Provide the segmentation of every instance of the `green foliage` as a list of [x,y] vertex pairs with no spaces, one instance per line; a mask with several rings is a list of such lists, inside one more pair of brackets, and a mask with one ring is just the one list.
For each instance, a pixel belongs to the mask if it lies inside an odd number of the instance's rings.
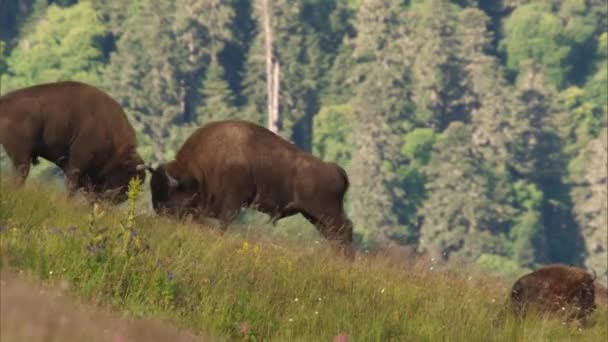
[[7,82],[9,90],[46,82],[70,79],[78,80],[95,84],[99,82],[99,78],[104,66],[104,60],[101,48],[101,40],[106,33],[104,26],[97,18],[96,14],[89,2],[83,2],[68,8],[63,8],[53,5],[49,6],[45,13],[44,20],[37,21],[33,30],[23,38],[7,59],[9,77]]
[[587,16],[585,1],[579,0],[567,0],[562,3],[559,13],[553,13],[550,2],[546,1],[533,2],[518,7],[505,22],[505,37],[501,44],[501,48],[507,55],[507,68],[513,73],[517,73],[522,62],[531,59],[543,66],[548,77],[556,87],[562,87],[568,84],[567,79],[579,80],[574,73],[585,69],[577,66],[587,60],[584,52],[588,52],[588,45],[592,39],[596,24],[595,16]]
[[560,93],[557,99],[559,101],[560,109],[564,111],[560,121],[561,134],[564,138],[566,145],[565,153],[570,153],[578,150],[590,140],[598,136],[601,131],[602,127],[605,127],[607,122],[605,112],[601,106],[587,100],[586,91],[578,87],[569,87]]
[[426,165],[430,158],[433,146],[436,141],[437,135],[431,128],[420,128],[412,130],[404,138],[405,144],[404,142],[401,152],[411,162],[418,166]]
[[527,273],[532,271],[532,269],[524,268],[520,266],[517,262],[509,258],[502,256],[491,254],[481,254],[476,261],[476,265],[481,269],[489,271],[496,270],[501,275],[507,278],[511,279],[515,279]]
[[460,122],[453,122],[440,136],[434,146],[430,161],[423,169],[428,180],[427,184],[428,198],[420,209],[420,214],[424,216],[424,221],[420,229],[419,248],[436,258],[470,261],[474,260],[483,253],[498,253],[506,249],[506,242],[501,236],[508,228],[513,209],[500,195],[500,180],[495,171],[480,162],[472,149],[472,128]]
[[537,261],[547,259],[542,253],[546,248],[545,233],[543,224],[541,211],[543,202],[543,192],[534,185],[521,180],[513,183],[513,203],[515,207],[520,207],[520,213],[515,217],[514,223],[509,232],[510,238],[512,241],[512,250],[510,254],[515,262],[524,267],[532,267]]
[[355,114],[352,133],[355,138],[353,141],[356,152],[353,157],[349,170],[352,186],[352,213],[359,230],[373,230],[376,242],[386,244],[394,233],[402,235],[405,229],[401,218],[396,211],[405,198],[406,193],[399,183],[400,179],[397,171],[404,161],[400,153],[403,136],[407,130],[414,106],[411,97],[404,93],[404,88],[411,85],[411,67],[412,56],[403,54],[409,46],[408,31],[402,30],[401,5],[395,2],[385,1],[363,2],[357,14],[356,27],[359,31],[353,47],[354,57],[358,67],[353,71],[358,79],[354,101]]
[[329,106],[322,107],[318,114],[314,118],[314,128],[313,153],[318,156],[327,161],[333,161],[344,167],[349,165],[352,155],[352,144],[350,140],[350,135],[352,128],[352,122],[354,114],[352,106],[349,104]]
[[413,35],[417,38],[416,55],[412,71],[414,78],[413,87],[417,121],[425,126],[432,127],[439,131],[444,130],[451,121],[467,121],[470,115],[470,89],[465,85],[466,75],[463,61],[462,40],[469,39],[461,36],[457,29],[458,25],[458,14],[459,7],[440,0],[429,0],[414,7],[415,22]]
[[[401,155],[406,161],[395,169],[396,177],[393,184],[401,189],[405,195],[399,202],[394,204],[394,210],[398,214],[402,228],[393,232],[390,236],[391,239],[398,241],[402,244],[416,244],[420,234],[419,230],[421,222],[421,216],[418,211],[428,196],[425,188],[427,180],[424,174],[423,168],[427,165],[430,159],[433,146],[437,140],[437,135],[431,128],[417,128],[408,133],[404,137],[404,143],[401,149]],[[388,170],[393,170],[393,165],[388,162]]]
[[213,58],[210,64],[203,82],[203,87],[199,92],[202,96],[202,105],[198,107],[196,111],[197,117],[196,122],[201,125],[212,121],[229,119],[233,119],[237,117],[237,112],[235,106],[235,98],[228,84],[225,80],[222,66],[218,63],[216,58]]
[[608,32],[604,32],[597,38],[596,53],[594,67],[594,73],[591,73],[588,78],[584,88],[585,92],[585,97],[591,102],[603,109],[604,121],[608,115],[608,99],[605,94],[608,93],[608,72],[605,71],[608,70]]

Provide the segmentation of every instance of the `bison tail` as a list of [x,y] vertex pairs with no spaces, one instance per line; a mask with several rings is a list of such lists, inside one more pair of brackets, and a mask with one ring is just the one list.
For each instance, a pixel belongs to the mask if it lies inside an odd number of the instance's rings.
[[335,164],[338,171],[338,172],[343,179],[344,183],[344,193],[346,193],[348,191],[350,184],[348,176],[345,170],[340,165],[333,163]]

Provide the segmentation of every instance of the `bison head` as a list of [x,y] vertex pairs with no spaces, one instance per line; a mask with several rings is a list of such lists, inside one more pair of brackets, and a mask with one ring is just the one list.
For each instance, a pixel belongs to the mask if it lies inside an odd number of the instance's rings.
[[150,182],[151,195],[153,207],[156,213],[174,216],[181,217],[194,209],[196,204],[197,194],[197,189],[195,185],[187,181],[176,175],[170,175],[168,168],[168,164],[162,164],[155,169],[151,170],[152,175]]
[[103,200],[109,201],[115,203],[120,203],[127,200],[127,191],[130,180],[137,177],[143,182],[145,181],[146,173],[146,167],[142,159],[137,156],[135,158],[125,161],[107,173],[99,185],[101,196]]

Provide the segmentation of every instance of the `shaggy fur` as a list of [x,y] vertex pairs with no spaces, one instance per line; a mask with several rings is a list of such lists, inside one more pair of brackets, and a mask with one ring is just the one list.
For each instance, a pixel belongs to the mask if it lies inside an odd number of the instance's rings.
[[145,166],[142,159],[136,151],[136,142],[135,133],[120,105],[107,94],[92,86],[80,82],[65,81],[37,85],[13,91],[0,97],[0,142],[12,162],[17,178],[17,183],[22,184],[28,176],[32,161],[35,165],[39,156],[59,166],[66,175],[70,195],[77,189],[84,188],[111,200],[119,202],[126,200],[126,190],[129,180],[135,176],[145,179]]
[[583,319],[593,312],[595,308],[595,296],[594,277],[584,270],[576,267],[558,264],[554,264],[539,269],[523,276],[516,281],[512,287],[511,294],[511,301],[516,314],[523,315],[529,307],[533,307],[537,310],[544,312],[562,312],[567,314],[570,318]]
[[338,242],[350,252],[352,240],[352,224],[345,214],[343,202],[349,183],[346,172],[335,163],[325,162],[310,154],[302,151],[292,144],[265,128],[245,121],[227,120],[210,123],[194,132],[178,151],[175,160],[161,165],[152,171],[151,184],[153,206],[157,212],[180,216],[190,214],[200,217],[210,217],[219,219],[223,230],[236,217],[242,207],[251,207],[270,216],[273,224],[282,218],[300,213],[316,226],[323,236],[329,240]]

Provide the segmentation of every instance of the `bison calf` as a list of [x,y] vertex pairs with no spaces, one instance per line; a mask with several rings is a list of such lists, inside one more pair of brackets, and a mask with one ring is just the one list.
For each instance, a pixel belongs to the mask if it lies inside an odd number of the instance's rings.
[[516,281],[512,287],[511,294],[511,303],[516,314],[523,315],[530,306],[541,312],[565,312],[569,318],[584,319],[595,310],[594,280],[596,279],[583,269],[559,264],[546,266],[523,276]]
[[105,199],[121,202],[126,200],[126,189],[130,178],[137,176],[144,180],[145,176],[145,166],[142,159],[136,151],[136,142],[135,133],[120,105],[107,94],[92,86],[83,83],[71,81],[65,81],[37,85],[13,91],[0,97],[0,142],[11,160],[17,176],[17,183],[22,184],[28,176],[31,162],[36,163],[39,156],[59,166],[66,176],[70,194],[81,187],[91,191]]
[[216,121],[200,128],[191,135],[177,152],[175,160],[158,166],[152,173],[150,185],[153,205],[156,212],[179,216],[190,214],[200,217],[219,218],[222,230],[239,214],[241,207],[251,207],[270,216],[273,223],[282,218],[300,213],[316,226],[324,237],[346,250],[348,256],[352,258],[352,224],[345,214],[343,202],[349,183],[346,172],[337,164],[323,161],[310,154],[300,150],[295,146],[267,129],[249,122],[237,120]]

